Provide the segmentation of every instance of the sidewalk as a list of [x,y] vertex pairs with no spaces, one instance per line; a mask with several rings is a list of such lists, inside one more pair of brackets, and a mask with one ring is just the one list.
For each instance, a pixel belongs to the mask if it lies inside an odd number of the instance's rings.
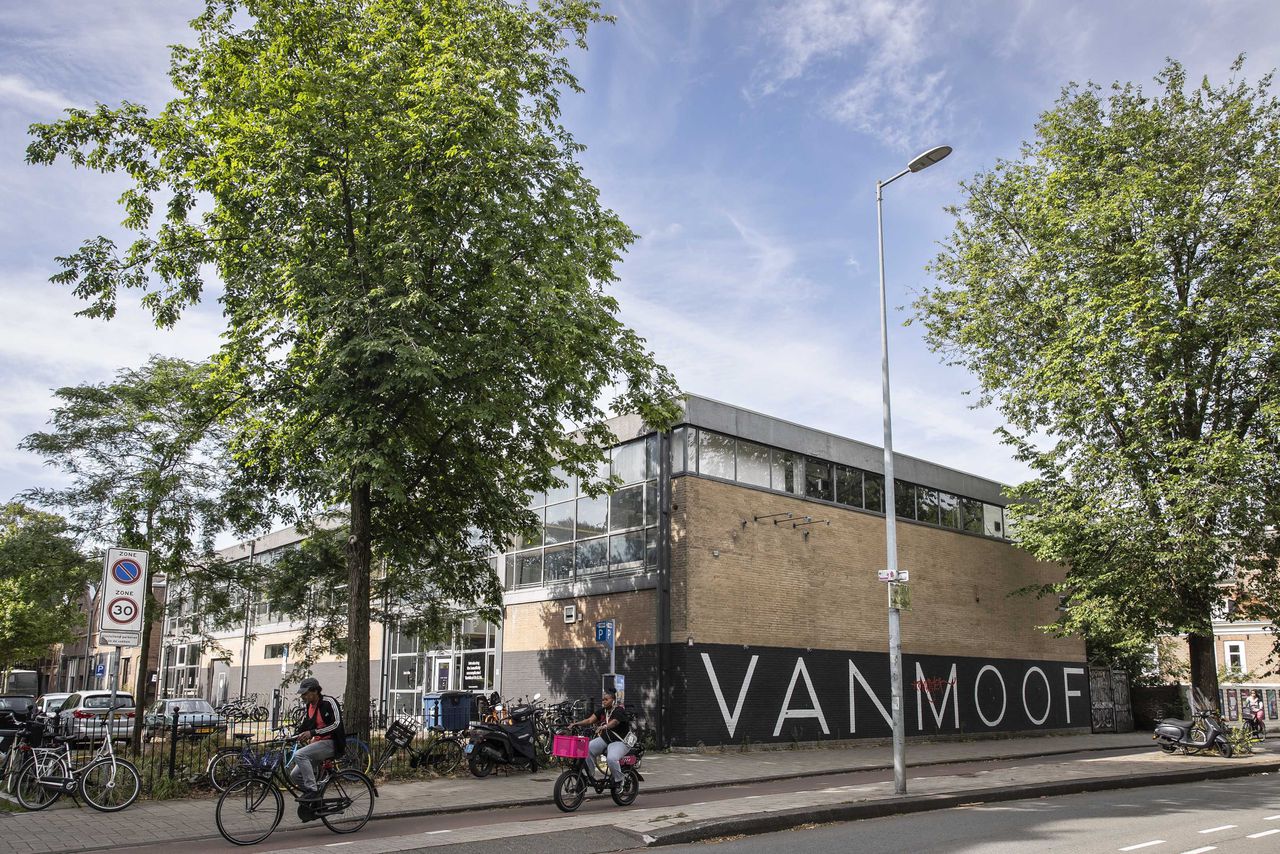
[[[1024,757],[1044,757],[1044,761],[1025,767],[909,779],[909,795],[894,796],[892,783],[827,787],[822,775],[892,767],[891,746],[879,745],[818,749],[652,754],[644,759],[645,782],[637,809],[590,811],[546,820],[486,825],[441,835],[417,834],[393,839],[358,841],[344,847],[347,854],[435,846],[611,825],[633,837],[637,846],[685,842],[719,835],[780,829],[809,821],[829,821],[941,808],[977,800],[990,801],[1109,788],[1120,788],[1280,770],[1280,749],[1227,760],[1211,756],[1165,756],[1157,751],[1148,733],[1073,735],[993,740],[908,744],[909,767]],[[0,813],[0,852],[70,852],[216,837],[212,797],[185,801],[141,802],[116,815],[60,806],[43,813]],[[469,777],[380,785],[375,817],[424,815],[530,804],[547,804],[557,770],[547,769],[535,774],[521,773],[478,780]],[[805,792],[720,800],[673,809],[643,809],[644,793],[737,784],[795,777],[814,777]],[[299,825],[288,809],[278,834]],[[1137,755],[1117,756],[1114,751],[1150,747]],[[1063,759],[1061,755],[1090,750],[1090,757]]]

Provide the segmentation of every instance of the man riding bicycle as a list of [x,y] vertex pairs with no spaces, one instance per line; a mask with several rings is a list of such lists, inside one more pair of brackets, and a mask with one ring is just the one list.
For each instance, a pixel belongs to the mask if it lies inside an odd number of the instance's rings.
[[586,719],[573,722],[569,726],[583,726],[596,725],[597,736],[590,741],[589,751],[592,762],[604,752],[611,775],[611,787],[618,788],[624,781],[619,761],[628,754],[630,746],[624,740],[630,731],[630,720],[624,708],[616,703],[616,693],[607,690],[602,696],[602,706]]
[[345,748],[345,736],[340,716],[340,705],[335,698],[322,694],[321,686],[317,679],[309,677],[301,681],[298,691],[306,708],[305,715],[294,731],[303,746],[295,754],[293,759],[294,767],[290,772],[290,777],[303,791],[300,800],[315,800],[320,797],[316,780],[316,771],[325,760],[341,755]]

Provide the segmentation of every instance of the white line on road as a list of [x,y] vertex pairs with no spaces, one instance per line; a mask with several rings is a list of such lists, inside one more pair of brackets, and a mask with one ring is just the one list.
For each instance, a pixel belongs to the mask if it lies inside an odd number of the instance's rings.
[[1118,849],[1119,851],[1124,852],[1136,850],[1156,845],[1164,844],[1165,840],[1153,840],[1147,842],[1136,844]]
[[453,831],[446,829],[444,830],[430,831],[425,833],[425,835],[432,835],[443,834],[448,833]]
[[1238,827],[1233,824],[1231,825],[1227,825],[1215,827],[1198,831],[1199,833],[1204,834],[1212,833],[1234,828]]
[[1270,830],[1248,835],[1247,838],[1254,839],[1268,836],[1280,833],[1280,829],[1273,829]]
[[324,848],[325,847],[336,847],[348,845],[353,844],[353,842],[348,841],[346,842],[341,842],[325,844]]
[[1184,852],[1181,854],[1205,854],[1210,851],[1216,850],[1216,846],[1206,846],[1203,847]]
[[1276,815],[1269,816],[1264,818],[1264,820],[1269,821],[1280,820],[1280,814]]

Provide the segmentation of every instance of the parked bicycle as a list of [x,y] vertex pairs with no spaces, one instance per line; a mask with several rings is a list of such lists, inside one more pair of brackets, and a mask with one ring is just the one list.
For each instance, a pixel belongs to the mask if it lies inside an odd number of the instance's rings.
[[253,742],[253,734],[240,733],[232,736],[240,745],[220,749],[209,761],[206,767],[206,774],[213,787],[220,792],[224,792],[236,781],[260,772],[275,773],[277,784],[295,794],[301,793],[288,775],[286,769],[297,749],[296,739],[287,735],[285,729],[281,727],[274,730],[275,737],[265,741]]
[[[278,785],[279,773],[274,765],[270,770],[259,767],[251,768],[249,775],[235,781],[222,793],[215,809],[215,821],[220,834],[228,841],[237,845],[250,845],[263,841],[273,833],[283,816],[284,800]],[[312,800],[298,799],[298,816],[304,823],[318,819],[333,832],[343,834],[356,832],[364,826],[372,815],[377,790],[372,781],[361,772],[351,769],[339,769],[333,760],[325,760],[317,783],[320,789],[319,798]]]
[[621,785],[614,785],[609,772],[598,773],[598,769],[589,759],[589,738],[571,733],[555,734],[553,741],[553,755],[573,761],[570,768],[561,773],[554,784],[553,797],[555,804],[561,811],[572,812],[581,805],[589,788],[594,790],[598,796],[608,789],[614,802],[620,806],[628,806],[636,800],[643,777],[637,768],[643,755],[643,746],[632,747],[619,763],[622,769],[623,779]]
[[371,768],[370,776],[376,776],[398,751],[407,750],[410,768],[424,768],[441,775],[452,773],[461,765],[465,757],[463,743],[459,736],[446,733],[441,727],[431,727],[423,744],[417,748],[412,745],[421,726],[415,716],[401,714],[387,729],[383,751]]
[[15,781],[15,794],[20,805],[29,810],[44,810],[65,794],[71,794],[98,811],[113,812],[124,809],[136,801],[140,792],[140,776],[136,767],[128,761],[115,756],[111,735],[110,712],[103,743],[83,765],[75,765],[68,741],[54,735],[52,747],[35,746],[25,742],[20,748],[25,757]]
[[243,720],[261,722],[267,720],[270,713],[266,706],[259,704],[257,694],[248,694],[217,707],[216,711],[229,721],[234,722]]

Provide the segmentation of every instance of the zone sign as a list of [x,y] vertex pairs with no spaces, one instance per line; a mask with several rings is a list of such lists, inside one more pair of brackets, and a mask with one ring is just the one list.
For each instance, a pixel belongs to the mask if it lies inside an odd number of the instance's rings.
[[115,548],[107,550],[102,591],[102,609],[100,626],[104,632],[141,632],[143,624],[147,571],[148,553],[144,551]]

